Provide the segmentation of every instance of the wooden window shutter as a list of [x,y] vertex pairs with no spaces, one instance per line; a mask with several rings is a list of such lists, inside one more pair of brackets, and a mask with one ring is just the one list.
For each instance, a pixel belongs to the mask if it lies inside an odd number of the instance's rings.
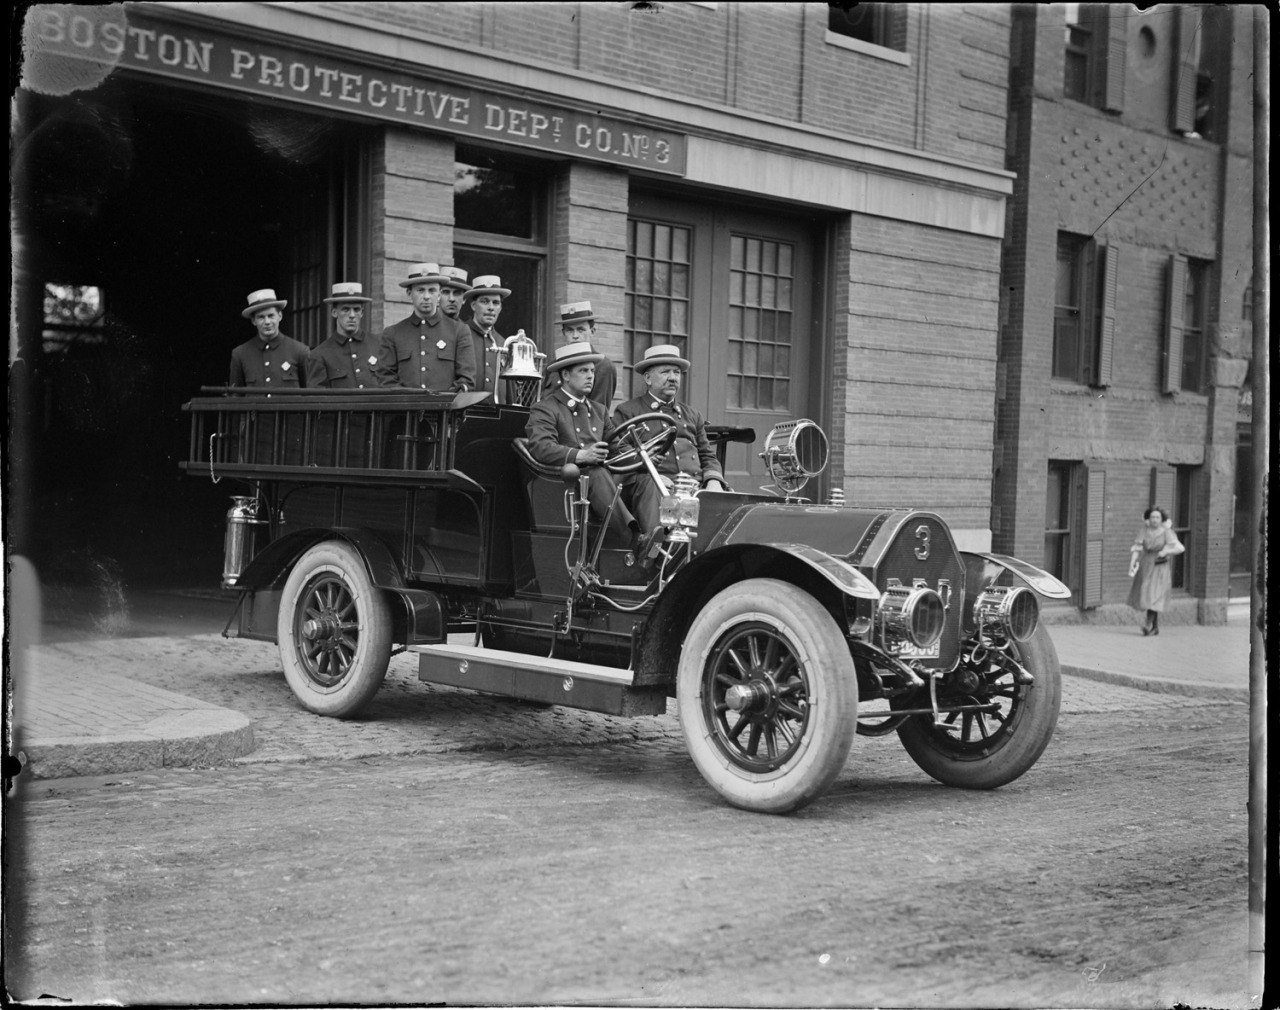
[[1174,393],[1181,389],[1184,317],[1188,267],[1186,258],[1175,254],[1170,258],[1168,272],[1165,336],[1163,359],[1163,392]]
[[1103,574],[1105,557],[1104,544],[1106,470],[1099,464],[1086,464],[1081,468],[1083,473],[1084,533],[1081,606],[1085,608],[1097,607],[1103,602]]
[[1157,465],[1152,468],[1150,486],[1150,496],[1147,507],[1158,507],[1163,510],[1172,509],[1174,505],[1173,500],[1175,481],[1175,471],[1171,466]]
[[1105,22],[1106,38],[1105,61],[1105,79],[1101,106],[1107,112],[1123,112],[1126,76],[1128,7],[1106,10],[1105,18],[1100,19],[1100,25]]
[[1197,19],[1202,15],[1200,6],[1183,5],[1173,9],[1177,19],[1177,43],[1175,47],[1171,101],[1171,129],[1182,133],[1193,132],[1195,120],[1195,96],[1198,68],[1195,34],[1198,29]]
[[1100,387],[1111,385],[1116,323],[1116,310],[1118,283],[1119,245],[1113,242],[1108,244],[1101,252],[1103,263],[1101,286],[1099,337],[1097,348],[1097,366],[1093,385]]

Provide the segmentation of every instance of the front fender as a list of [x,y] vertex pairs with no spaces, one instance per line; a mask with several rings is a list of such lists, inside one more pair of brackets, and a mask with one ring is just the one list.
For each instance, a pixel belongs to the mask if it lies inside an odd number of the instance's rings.
[[976,580],[967,589],[971,597],[995,582],[1006,571],[1011,573],[1040,595],[1053,599],[1066,599],[1072,596],[1071,590],[1054,576],[1042,569],[1010,556],[983,552],[962,552],[967,572],[971,577],[976,573]]
[[806,564],[844,594],[864,599],[879,600],[882,595],[873,582],[847,562],[804,544],[788,543],[770,543],[761,545],[781,551],[794,557]]

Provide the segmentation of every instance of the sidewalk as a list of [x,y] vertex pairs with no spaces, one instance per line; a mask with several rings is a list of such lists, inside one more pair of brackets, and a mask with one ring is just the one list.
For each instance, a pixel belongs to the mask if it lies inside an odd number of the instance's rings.
[[[246,714],[90,667],[40,669],[38,649],[36,667],[14,665],[14,751],[22,753],[27,773],[36,778],[108,774],[171,766],[203,766],[227,763],[254,749],[253,725]],[[1150,691],[1249,701],[1249,658],[1248,607],[1233,606],[1227,626],[1169,626],[1155,639],[1142,636],[1137,626],[1054,625],[1050,629],[1065,675]],[[178,662],[184,638],[146,640]],[[23,618],[15,613],[15,635]],[[104,643],[103,656],[110,655],[110,645]]]

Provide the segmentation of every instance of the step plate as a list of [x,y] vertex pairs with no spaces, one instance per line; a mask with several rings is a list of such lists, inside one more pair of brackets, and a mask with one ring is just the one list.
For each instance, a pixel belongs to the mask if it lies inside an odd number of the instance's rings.
[[597,665],[466,645],[440,644],[410,646],[407,651],[419,653],[419,680],[535,701],[623,716],[658,715],[666,711],[666,690],[632,689],[633,671]]

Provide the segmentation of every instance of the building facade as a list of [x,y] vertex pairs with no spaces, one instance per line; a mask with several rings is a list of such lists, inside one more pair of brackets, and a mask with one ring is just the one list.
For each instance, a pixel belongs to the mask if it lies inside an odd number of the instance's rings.
[[[417,261],[452,263],[511,287],[497,329],[525,331],[550,352],[560,303],[590,299],[599,319],[597,343],[619,365],[618,399],[633,395],[632,363],[653,343],[676,343],[692,362],[685,394],[712,422],[753,426],[758,442],[777,420],[810,416],[829,433],[832,458],[816,494],[841,486],[849,502],[935,507],[967,547],[994,547],[1037,561],[1047,553],[1046,500],[1066,502],[1060,570],[1088,608],[1122,598],[1127,545],[1154,478],[1161,502],[1185,503],[1186,593],[1201,600],[1224,598],[1241,351],[1243,278],[1223,267],[1248,256],[1248,167],[1239,17],[1214,14],[1215,122],[1212,138],[1169,127],[1170,53],[1190,29],[1169,10],[1125,22],[1124,45],[1145,45],[1144,26],[1159,26],[1155,54],[1120,80],[1110,66],[1122,38],[1103,10],[1082,71],[1065,67],[1063,8],[879,4],[314,2],[38,5],[30,10],[14,138],[18,327],[31,369],[10,380],[26,409],[16,468],[43,520],[18,537],[39,560],[80,549],[112,558],[216,556],[223,503],[176,469],[187,448],[183,400],[225,380],[229,350],[252,334],[239,313],[248,291],[271,286],[288,299],[283,331],[314,346],[331,325],[322,300],[335,280],[360,281],[375,298],[365,320],[373,334],[410,312],[400,281]],[[1081,276],[1100,270],[1114,287],[1108,326],[1078,325],[1074,347],[1055,352],[1055,281],[1064,255]],[[1165,273],[1173,268],[1204,320],[1179,323],[1181,353],[1166,366]],[[729,481],[744,490],[766,483],[754,448],[730,446]],[[1104,385],[1085,343],[1105,330],[1110,340]],[[1154,178],[1112,214],[1112,205],[1149,172]],[[1094,528],[1102,480],[1111,518]],[[50,463],[75,445],[80,467]]]
[[1253,10],[1192,5],[1149,7],[1076,5],[1018,6],[1012,11],[1008,166],[1018,177],[1006,220],[992,523],[995,547],[1028,558],[1039,558],[1075,590],[1074,604],[1099,620],[1125,612],[1130,545],[1149,505],[1167,509],[1187,552],[1174,560],[1175,612],[1206,623],[1224,621],[1233,565],[1247,587],[1248,489],[1237,487],[1237,445],[1248,444],[1247,380],[1251,348]]

